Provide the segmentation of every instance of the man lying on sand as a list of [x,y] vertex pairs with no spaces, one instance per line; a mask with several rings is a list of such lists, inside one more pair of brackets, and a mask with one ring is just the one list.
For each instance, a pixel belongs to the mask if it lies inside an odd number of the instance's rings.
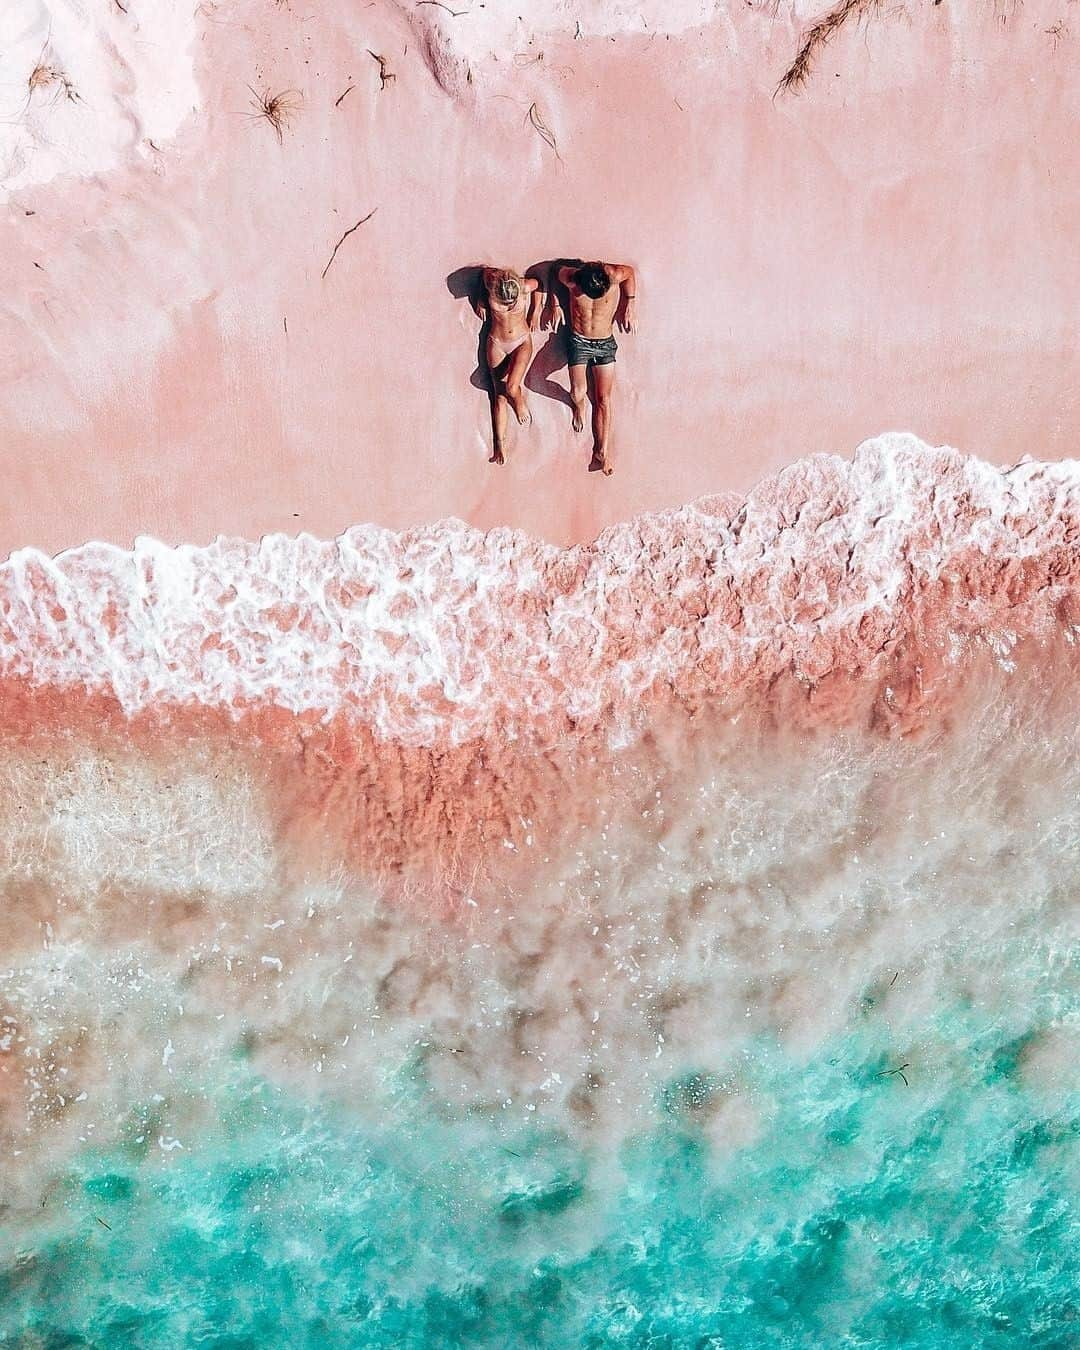
[[474,308],[480,318],[490,323],[485,352],[495,397],[493,412],[493,451],[489,462],[505,464],[505,440],[507,421],[507,404],[512,405],[519,424],[528,425],[531,419],[523,382],[533,354],[531,331],[537,327],[542,299],[536,279],[526,279],[511,270],[486,267],[482,272],[483,296],[477,298]]
[[[636,332],[636,275],[632,266],[589,262],[579,265],[559,266],[556,279],[570,291],[571,309],[566,335],[574,430],[583,430],[590,368],[592,372],[592,415],[593,451],[589,469],[610,476],[613,471],[609,453],[612,413],[611,402],[617,346],[613,333],[613,326],[622,306],[618,324],[622,331]],[[561,317],[561,309],[556,299],[553,309],[556,323]]]

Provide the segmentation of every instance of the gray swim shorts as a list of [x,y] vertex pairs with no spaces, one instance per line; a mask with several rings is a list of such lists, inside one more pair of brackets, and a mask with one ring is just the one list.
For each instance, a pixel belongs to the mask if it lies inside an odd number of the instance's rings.
[[617,344],[613,335],[603,338],[588,338],[580,335],[568,328],[566,334],[568,361],[568,366],[583,365],[602,365],[614,363],[616,358]]

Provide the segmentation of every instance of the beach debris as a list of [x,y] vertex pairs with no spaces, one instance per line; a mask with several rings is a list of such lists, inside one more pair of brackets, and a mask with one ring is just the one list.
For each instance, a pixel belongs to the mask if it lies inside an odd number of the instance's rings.
[[346,89],[335,101],[335,108],[340,106],[349,93],[356,87],[351,82]]
[[121,12],[126,15],[129,12],[126,6],[119,0],[113,0],[116,7]]
[[417,0],[417,7],[421,7],[425,5],[432,5],[444,10],[453,17],[459,17],[467,14],[471,11],[465,10],[455,10],[443,2],[443,0]]
[[1052,37],[1055,50],[1061,38],[1069,35],[1069,30],[1062,19],[1058,19],[1054,24],[1044,30],[1045,34]]
[[368,54],[379,64],[380,91],[384,90],[390,82],[396,80],[396,75],[388,67],[386,58],[368,48]]
[[881,1071],[874,1076],[877,1078],[889,1078],[899,1076],[907,1087],[909,1082],[904,1071],[910,1067],[908,1063],[904,1063],[898,1067],[893,1069]]
[[580,20],[576,20],[576,27],[574,35],[575,40],[579,39],[583,37],[583,31],[581,25]]
[[898,979],[900,971],[894,972],[894,974],[890,983],[889,988],[893,987],[896,983]]
[[808,30],[794,60],[779,82],[775,94],[800,89],[808,79],[815,60],[821,51],[831,40],[839,29],[853,16],[858,17],[864,12],[880,4],[882,0],[843,0],[829,11]]
[[109,1231],[112,1231],[111,1226],[105,1221],[99,1217],[95,1216],[96,1222]]
[[62,93],[71,102],[81,101],[70,79],[62,68],[48,64],[40,59],[28,78],[27,85],[30,96],[38,89],[47,89],[57,85],[57,92]]
[[343,234],[335,246],[328,262],[321,275],[324,279],[337,255],[338,251],[347,238],[369,220],[374,215],[378,208],[376,207],[347,230]]
[[302,96],[298,90],[290,89],[271,95],[268,89],[261,94],[249,85],[254,112],[246,115],[259,119],[265,119],[272,127],[280,143],[283,143],[283,133],[302,105]]
[[529,107],[525,120],[529,121],[540,136],[552,149],[556,156],[561,161],[556,138],[546,123],[539,109],[538,104],[534,101]]

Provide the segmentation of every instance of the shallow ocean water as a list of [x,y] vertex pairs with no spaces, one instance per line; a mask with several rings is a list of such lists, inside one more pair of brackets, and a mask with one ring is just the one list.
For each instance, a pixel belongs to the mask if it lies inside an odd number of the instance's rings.
[[82,1154],[56,1178],[32,1248],[4,1253],[2,1326],[6,1342],[24,1345],[465,1345],[1075,1345],[1076,1220],[1061,1189],[1063,1164],[1076,1143],[1078,1119],[1022,1084],[1016,1065],[1036,1031],[1006,1039],[964,1008],[950,1008],[922,1036],[927,1049],[948,1046],[948,1066],[913,1071],[910,1088],[887,1074],[891,1046],[868,1025],[796,1065],[768,1044],[753,1048],[736,1066],[745,1090],[773,1100],[755,1144],[716,1160],[693,1117],[715,1088],[707,1071],[672,1079],[661,1093],[666,1116],[603,1163],[552,1127],[448,1126],[422,1111],[382,1132],[359,1130],[338,1109],[302,1107],[240,1068],[216,1093],[214,1127],[186,1157],[164,1169],[136,1143]]
[[[932,743],[894,745],[849,735],[792,742],[713,734],[695,763],[679,742],[679,774],[640,756],[589,823],[537,825],[534,846],[549,850],[527,870],[480,880],[468,922],[395,907],[338,874],[335,890],[291,885],[243,860],[246,891],[208,892],[206,876],[192,874],[201,903],[178,944],[151,921],[140,942],[110,943],[109,909],[139,881],[116,866],[95,918],[76,905],[54,910],[48,948],[0,978],[14,1049],[34,1050],[29,1088],[35,1184],[4,1215],[0,1336],[16,1345],[966,1346],[1076,1343],[1077,1164],[1075,875],[1079,844],[1074,733],[1055,727],[1054,682],[997,673],[998,692]],[[64,1092],[63,1077],[89,1097],[59,1112],[31,1095]],[[101,858],[76,851],[63,865],[101,885]],[[175,834],[163,831],[155,845],[182,872]],[[155,839],[144,835],[145,865],[154,876]],[[100,781],[82,802],[104,809]]]

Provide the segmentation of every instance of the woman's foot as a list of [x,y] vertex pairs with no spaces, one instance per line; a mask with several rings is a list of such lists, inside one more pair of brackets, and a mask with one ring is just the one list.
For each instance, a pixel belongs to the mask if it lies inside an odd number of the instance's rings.
[[522,391],[516,395],[511,397],[511,403],[516,417],[519,424],[525,426],[530,424],[532,420],[531,413],[525,393]]

